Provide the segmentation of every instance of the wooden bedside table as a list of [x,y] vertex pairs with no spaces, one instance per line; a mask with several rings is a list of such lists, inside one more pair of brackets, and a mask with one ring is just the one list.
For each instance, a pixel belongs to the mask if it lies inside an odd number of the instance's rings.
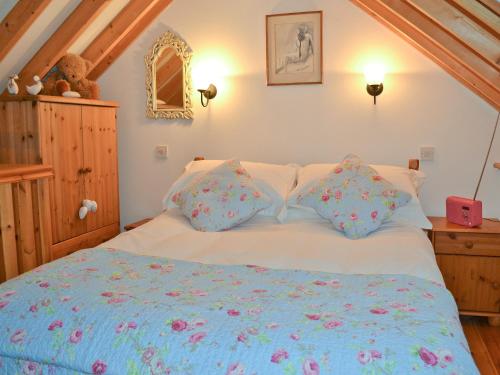
[[428,217],[433,226],[430,236],[435,252],[438,265],[443,275],[447,287],[455,298],[461,315],[487,316],[491,325],[500,325],[500,223],[484,219],[481,227],[469,228],[450,223],[443,217]]
[[146,218],[136,222],[128,224],[124,226],[125,231],[129,231],[134,229],[152,220],[152,218]]

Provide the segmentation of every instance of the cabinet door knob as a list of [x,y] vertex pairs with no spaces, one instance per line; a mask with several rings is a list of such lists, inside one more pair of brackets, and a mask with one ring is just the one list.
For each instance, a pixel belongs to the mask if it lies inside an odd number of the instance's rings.
[[452,232],[450,233],[448,233],[448,235],[450,239],[455,240],[456,238],[456,234]]
[[469,241],[466,241],[465,243],[465,247],[468,249],[472,249],[474,245],[473,242]]

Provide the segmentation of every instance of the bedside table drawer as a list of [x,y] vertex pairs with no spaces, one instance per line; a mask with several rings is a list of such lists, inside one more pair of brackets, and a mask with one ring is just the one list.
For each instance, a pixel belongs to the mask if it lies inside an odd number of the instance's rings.
[[486,256],[500,256],[500,236],[493,234],[459,233],[461,232],[439,232],[434,234],[434,248],[436,254],[456,254],[463,255]]
[[472,311],[494,313],[500,313],[500,257],[463,256],[459,255],[437,255],[436,258],[440,269],[442,273],[447,287],[454,296],[460,310],[465,311]]

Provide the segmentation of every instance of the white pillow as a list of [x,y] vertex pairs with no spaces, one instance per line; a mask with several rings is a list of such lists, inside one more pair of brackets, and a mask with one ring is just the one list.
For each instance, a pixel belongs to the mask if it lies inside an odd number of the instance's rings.
[[[275,216],[282,223],[286,217],[286,202],[288,195],[295,185],[298,167],[294,165],[281,165],[243,161],[240,163],[245,168],[252,178],[257,187],[264,193],[271,198],[272,202],[271,206],[259,212],[258,215],[271,216]],[[183,174],[172,185],[163,199],[163,209],[167,209],[178,207],[172,202],[172,198],[175,193],[183,189],[195,178],[222,164],[225,160],[201,160],[199,161],[192,161],[185,166]]]
[[[425,229],[431,229],[432,225],[424,213],[420,202],[418,196],[419,191],[425,180],[425,175],[422,171],[417,171],[402,167],[386,165],[369,165],[373,168],[384,178],[394,185],[399,190],[405,191],[411,194],[412,198],[408,204],[396,210],[393,215],[390,221],[406,224]],[[286,204],[290,207],[302,208],[304,214],[304,218],[310,218],[312,214],[317,214],[314,210],[310,208],[301,206],[297,202],[297,195],[306,187],[312,186],[315,182],[328,174],[337,164],[310,164],[303,167],[298,170],[297,185],[290,194]]]

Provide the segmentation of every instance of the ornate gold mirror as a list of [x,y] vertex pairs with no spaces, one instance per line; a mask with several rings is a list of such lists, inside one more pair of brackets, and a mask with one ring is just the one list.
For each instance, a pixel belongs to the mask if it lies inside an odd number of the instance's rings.
[[170,31],[159,37],[145,58],[146,70],[147,105],[146,112],[147,117],[156,119],[161,118],[174,119],[179,118],[192,119],[193,115],[191,99],[191,77],[190,64],[192,52],[184,40]]

